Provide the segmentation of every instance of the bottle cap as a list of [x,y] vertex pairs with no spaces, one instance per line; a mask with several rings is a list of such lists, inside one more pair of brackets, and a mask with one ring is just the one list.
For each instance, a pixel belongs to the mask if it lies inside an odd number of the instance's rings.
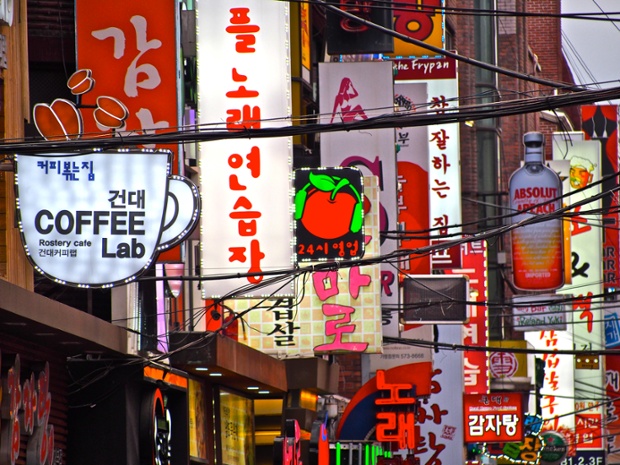
[[544,159],[544,135],[539,132],[527,132],[523,137],[523,143],[525,146],[525,150],[524,161],[527,163],[543,163]]

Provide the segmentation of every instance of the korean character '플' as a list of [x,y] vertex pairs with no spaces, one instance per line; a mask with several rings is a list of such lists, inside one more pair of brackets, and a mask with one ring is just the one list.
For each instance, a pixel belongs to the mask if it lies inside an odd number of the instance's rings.
[[226,27],[226,31],[231,34],[234,34],[237,40],[235,48],[238,53],[251,53],[255,52],[254,46],[256,42],[255,34],[260,31],[260,26],[251,24],[249,16],[250,9],[238,7],[239,8],[232,8],[229,10],[231,14],[230,25]]

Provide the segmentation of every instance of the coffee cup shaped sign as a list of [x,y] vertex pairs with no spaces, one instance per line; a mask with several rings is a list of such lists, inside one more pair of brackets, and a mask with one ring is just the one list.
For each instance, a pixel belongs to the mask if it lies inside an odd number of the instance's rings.
[[62,153],[39,156],[16,155],[16,188],[19,224],[25,252],[36,270],[51,279],[64,284],[86,287],[107,287],[132,281],[147,269],[160,252],[178,243],[190,234],[198,223],[199,209],[199,190],[188,179],[170,174],[171,151],[133,151],[111,152],[96,151],[78,155]]

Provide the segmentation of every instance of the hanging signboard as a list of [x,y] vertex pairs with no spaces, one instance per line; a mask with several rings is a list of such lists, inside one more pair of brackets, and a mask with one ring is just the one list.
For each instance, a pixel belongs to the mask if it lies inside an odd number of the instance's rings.
[[361,258],[364,253],[364,231],[363,224],[364,218],[363,175],[358,169],[348,167],[346,168],[325,168],[296,170],[294,177],[295,200],[295,231],[297,260],[302,262],[332,259],[339,260]]
[[465,442],[515,442],[523,439],[522,416],[522,393],[503,392],[490,394],[464,394]]
[[19,225],[25,252],[36,270],[49,278],[61,283],[83,287],[106,287],[131,281],[144,272],[160,252],[178,244],[192,232],[198,221],[200,199],[197,187],[186,178],[170,174],[171,153],[167,151],[137,151],[93,152],[81,155],[61,154],[42,156],[16,156],[16,191]]
[[566,330],[566,310],[564,302],[567,296],[554,294],[543,294],[541,295],[522,295],[513,297],[513,328],[518,331],[531,331]]

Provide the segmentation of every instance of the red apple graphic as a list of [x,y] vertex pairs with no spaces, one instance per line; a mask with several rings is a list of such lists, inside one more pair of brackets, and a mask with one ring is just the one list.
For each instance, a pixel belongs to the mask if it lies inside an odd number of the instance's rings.
[[350,232],[357,233],[361,228],[363,221],[362,199],[356,188],[345,178],[323,174],[317,174],[310,172],[309,181],[295,196],[295,218],[300,221],[310,234],[323,239],[334,239],[345,235]]

